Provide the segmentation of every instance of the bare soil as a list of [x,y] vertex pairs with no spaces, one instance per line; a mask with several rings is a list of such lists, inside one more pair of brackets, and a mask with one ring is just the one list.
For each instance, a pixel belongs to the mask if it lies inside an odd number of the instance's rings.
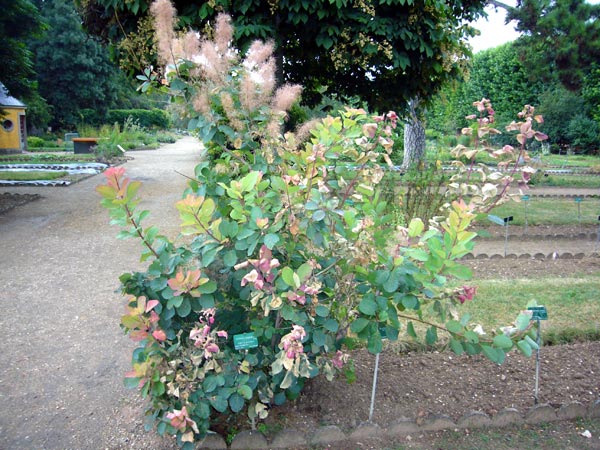
[[[0,449],[77,449],[176,449],[172,439],[159,437],[143,430],[143,400],[122,386],[123,373],[128,370],[131,345],[119,330],[118,319],[124,304],[116,292],[118,274],[138,268],[138,243],[115,241],[116,229],[108,228],[106,212],[100,208],[93,188],[102,182],[98,176],[66,188],[7,188],[8,195],[0,195],[0,282],[4,287],[0,294],[0,337],[3,343],[0,368]],[[472,409],[492,414],[510,406],[523,412],[533,405],[535,361],[513,352],[500,367],[481,357],[456,356],[452,353],[401,353],[388,346],[380,356],[374,422],[383,427],[402,417],[422,420],[429,414],[445,414],[456,420]],[[297,401],[273,409],[262,430],[271,435],[285,427],[309,430],[324,425],[336,425],[347,431],[368,420],[375,358],[363,350],[355,352],[356,382],[312,380]],[[144,206],[152,210],[154,219],[168,235],[176,232],[177,222],[174,207],[186,181],[173,171],[190,174],[198,157],[198,145],[192,140],[186,139],[155,152],[139,152],[125,165],[132,176],[143,181]],[[587,404],[600,398],[600,342],[594,342],[542,348],[539,402],[556,405],[577,401]],[[587,256],[582,259],[476,259],[465,262],[474,269],[475,279],[541,277],[599,273],[600,258]],[[496,442],[471,444],[467,432],[425,433],[395,441],[378,439],[332,445],[328,448],[518,448]],[[577,423],[558,424],[550,431],[558,447],[542,445],[538,448],[600,448],[600,420],[587,423],[594,435],[591,440],[581,437]],[[536,250],[547,253],[552,251],[552,240],[521,241],[520,253]],[[530,234],[555,235],[557,230],[540,229],[538,233],[529,226]],[[497,245],[498,239],[479,242],[480,252],[486,252],[486,245]],[[520,428],[503,431],[503,438],[524,433]],[[544,428],[528,426],[528,431],[544,434]],[[23,205],[24,193],[37,201]],[[237,423],[230,433],[245,425]],[[583,245],[590,252],[589,238]]]

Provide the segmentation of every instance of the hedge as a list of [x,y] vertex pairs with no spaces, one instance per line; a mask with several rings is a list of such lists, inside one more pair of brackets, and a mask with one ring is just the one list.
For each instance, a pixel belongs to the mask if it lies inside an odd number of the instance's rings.
[[154,108],[150,110],[136,109],[127,109],[109,110],[107,118],[108,123],[116,123],[124,124],[126,120],[130,117],[141,126],[146,128],[150,128],[154,127],[163,129],[165,128],[169,128],[170,124],[170,119],[168,114],[162,110]]

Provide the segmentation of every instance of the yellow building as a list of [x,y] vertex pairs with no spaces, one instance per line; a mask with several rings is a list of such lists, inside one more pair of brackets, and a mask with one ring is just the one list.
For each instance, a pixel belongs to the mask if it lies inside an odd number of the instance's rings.
[[15,98],[8,95],[3,85],[0,82],[0,152],[13,152],[27,150],[27,145],[26,122],[25,115],[26,105]]

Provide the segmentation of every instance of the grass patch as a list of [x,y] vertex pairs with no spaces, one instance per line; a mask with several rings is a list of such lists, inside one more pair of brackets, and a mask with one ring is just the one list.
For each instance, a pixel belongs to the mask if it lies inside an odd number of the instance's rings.
[[0,180],[19,181],[29,181],[52,180],[64,177],[69,173],[66,171],[0,171]]
[[577,167],[591,167],[596,166],[600,164],[600,159],[598,156],[586,155],[565,155],[549,154],[541,157],[542,163],[548,166]]
[[[600,430],[600,419],[578,419],[577,420],[506,427],[501,429],[494,429],[452,430],[440,432],[427,443],[427,448],[432,448],[448,450],[487,449],[507,450],[522,449],[562,450],[567,448],[588,449],[598,449],[598,434]],[[593,437],[589,439],[580,435],[585,430],[589,430]],[[414,448],[413,446],[405,447],[401,446],[397,449]]]
[[526,216],[528,225],[579,225],[578,207],[580,208],[581,218],[581,224],[597,224],[597,219],[600,212],[600,198],[587,199],[583,199],[579,205],[574,199],[558,198],[559,199],[547,198],[539,198],[533,197],[527,202],[508,202],[500,206],[493,209],[491,213],[500,217],[514,216],[513,225],[524,225]]
[[542,331],[557,344],[563,339],[580,340],[587,334],[591,338],[600,336],[600,274],[575,278],[520,279],[500,281],[496,280],[477,280],[478,291],[475,300],[459,307],[459,314],[469,312],[472,317],[472,323],[480,323],[486,331],[498,326],[508,325],[515,319],[519,311],[525,308],[528,301],[535,300],[539,304],[545,305],[548,311],[548,320],[543,322]]
[[588,188],[592,189],[596,188],[600,188],[600,176],[594,175],[564,175],[546,174],[540,176],[534,177],[535,179],[534,186],[561,187],[565,187]]

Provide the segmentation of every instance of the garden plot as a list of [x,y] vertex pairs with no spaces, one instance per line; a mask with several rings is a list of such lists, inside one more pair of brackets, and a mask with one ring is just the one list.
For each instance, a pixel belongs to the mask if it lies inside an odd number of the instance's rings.
[[0,165],[0,185],[25,186],[63,186],[70,185],[73,181],[72,177],[65,178],[65,175],[70,176],[77,176],[94,175],[100,173],[106,169],[108,165],[100,163],[91,162],[89,163],[72,163],[50,164],[8,164]]

